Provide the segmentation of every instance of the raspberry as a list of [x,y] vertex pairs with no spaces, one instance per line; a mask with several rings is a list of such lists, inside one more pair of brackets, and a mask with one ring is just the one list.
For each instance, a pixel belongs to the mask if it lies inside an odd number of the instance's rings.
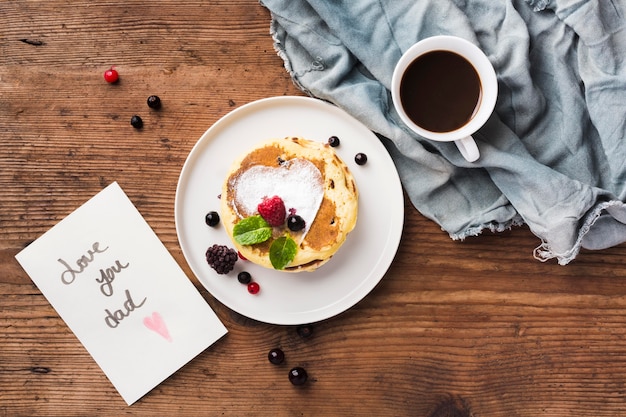
[[285,222],[286,212],[285,206],[283,201],[279,196],[274,196],[270,198],[266,198],[259,204],[257,208],[259,213],[267,222],[271,226],[276,227],[281,225]]
[[206,259],[208,264],[219,274],[226,274],[232,270],[238,258],[237,253],[234,249],[231,249],[223,245],[214,244],[213,246],[209,247],[206,253]]

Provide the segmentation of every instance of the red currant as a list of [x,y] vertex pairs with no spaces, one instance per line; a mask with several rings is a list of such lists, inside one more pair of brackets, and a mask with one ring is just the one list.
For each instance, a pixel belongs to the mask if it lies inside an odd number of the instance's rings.
[[114,83],[118,81],[119,77],[119,75],[117,71],[112,67],[111,68],[105,71],[104,74],[104,78],[106,82],[110,83]]
[[260,287],[258,283],[254,282],[250,282],[247,286],[247,289],[250,294],[256,294],[260,291]]

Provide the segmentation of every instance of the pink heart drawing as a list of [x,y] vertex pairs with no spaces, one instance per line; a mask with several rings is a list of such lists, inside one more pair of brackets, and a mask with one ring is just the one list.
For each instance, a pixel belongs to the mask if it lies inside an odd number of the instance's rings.
[[145,327],[157,333],[167,340],[167,341],[172,342],[172,339],[170,335],[166,325],[161,315],[157,312],[153,312],[152,316],[148,316],[143,319],[143,323]]

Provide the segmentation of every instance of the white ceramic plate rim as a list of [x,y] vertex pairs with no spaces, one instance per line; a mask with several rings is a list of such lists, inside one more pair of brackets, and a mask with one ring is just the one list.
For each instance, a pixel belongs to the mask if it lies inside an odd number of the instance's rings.
[[[401,184],[394,163],[379,138],[354,118],[335,106],[314,98],[290,96],[282,96],[263,99],[243,105],[221,118],[202,135],[191,151],[181,171],[175,198],[175,219],[177,235],[184,256],[190,268],[203,286],[219,301],[229,308],[247,317],[263,322],[282,325],[293,325],[317,322],[344,312],[365,297],[384,276],[395,256],[401,237],[404,219],[404,202]],[[226,275],[219,275],[206,264],[205,249],[216,243],[233,247],[222,225],[212,228],[205,224],[204,217],[207,212],[213,210],[219,211],[219,196],[223,181],[233,160],[240,154],[265,139],[298,136],[325,143],[332,134],[338,136],[342,142],[335,150],[354,175],[359,191],[359,211],[357,223],[344,244],[329,262],[314,272],[288,273],[263,268],[246,261],[237,261],[234,271]],[[237,279],[237,273],[243,270],[249,271],[262,289],[257,295],[251,295]],[[360,166],[355,163],[354,157],[360,151],[368,156],[367,164]]]

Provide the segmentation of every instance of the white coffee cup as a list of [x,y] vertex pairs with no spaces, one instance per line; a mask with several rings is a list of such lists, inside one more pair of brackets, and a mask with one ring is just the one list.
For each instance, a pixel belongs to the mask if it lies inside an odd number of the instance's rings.
[[[485,54],[474,44],[462,38],[454,36],[441,35],[426,38],[416,43],[405,52],[397,63],[393,74],[391,88],[392,98],[395,108],[403,122],[414,132],[430,140],[446,142],[454,141],[464,158],[470,162],[476,161],[480,155],[477,145],[472,136],[488,119],[492,113],[496,102],[498,91],[497,77],[494,68]],[[410,100],[408,96],[408,91],[418,103],[428,105],[438,100],[431,100],[420,101],[422,96],[420,91],[407,90],[408,81],[405,77],[407,73],[412,74],[411,70],[407,71],[418,60],[421,66],[427,65],[425,59],[440,63],[447,61],[434,61],[430,58],[436,55],[432,54],[425,58],[426,54],[443,51],[445,56],[456,59],[460,56],[472,66],[479,81],[479,88],[474,109],[470,109],[470,116],[463,122],[458,122],[452,130],[435,130],[418,125],[407,113],[411,113],[416,118],[416,108],[411,110],[407,104]],[[447,75],[452,76],[449,70],[464,67],[455,65],[439,71],[431,71],[434,75],[441,74],[442,82]],[[428,107],[428,111],[447,108],[443,102],[452,103],[458,100],[443,100],[441,107],[436,106]],[[454,112],[442,110],[437,118],[441,118],[443,124],[447,115]],[[439,79],[433,81],[426,84],[436,86]],[[476,85],[472,85],[471,91],[476,92]],[[456,57],[445,52],[452,52]]]

